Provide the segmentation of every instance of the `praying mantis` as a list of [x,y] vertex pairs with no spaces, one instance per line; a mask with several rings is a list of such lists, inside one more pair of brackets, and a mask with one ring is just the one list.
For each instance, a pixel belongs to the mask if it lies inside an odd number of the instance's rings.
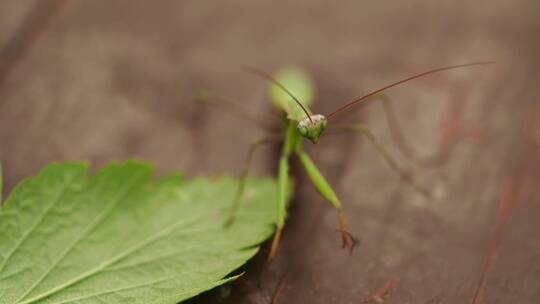
[[[276,256],[287,214],[287,203],[290,192],[289,162],[292,157],[296,156],[305,170],[314,187],[336,210],[342,246],[352,252],[354,245],[354,240],[349,232],[342,202],[326,179],[302,146],[302,139],[306,139],[316,145],[329,125],[329,121],[336,115],[357,105],[376,98],[383,99],[387,98],[383,91],[415,79],[439,72],[461,68],[492,64],[496,63],[491,61],[484,61],[441,67],[410,76],[372,91],[360,97],[345,103],[327,115],[315,114],[309,109],[313,105],[312,84],[307,75],[297,70],[286,70],[274,77],[260,70],[250,67],[245,70],[270,82],[269,96],[273,104],[281,113],[283,130],[284,134],[279,137],[266,137],[252,142],[247,154],[246,160],[230,212],[225,223],[226,227],[232,225],[237,211],[240,205],[245,188],[246,179],[253,154],[256,148],[262,144],[273,141],[282,140],[283,144],[279,161],[277,183],[277,215],[275,231],[267,261],[271,261]],[[347,130],[361,133],[367,137],[391,168],[403,178],[407,176],[399,167],[394,159],[376,139],[367,126],[359,123],[349,126]],[[424,191],[409,179],[410,184],[419,191]],[[203,98],[208,101],[214,97],[209,94]]]

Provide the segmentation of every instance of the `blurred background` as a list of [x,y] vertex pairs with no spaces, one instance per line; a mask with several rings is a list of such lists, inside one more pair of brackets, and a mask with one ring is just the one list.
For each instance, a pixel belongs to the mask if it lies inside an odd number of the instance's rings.
[[[392,172],[373,147],[357,134],[324,137],[316,147],[306,142],[310,154],[343,199],[352,234],[361,241],[352,256],[340,249],[334,210],[315,191],[300,168],[294,167],[296,191],[277,260],[263,273],[259,273],[267,248],[244,269],[248,273],[240,280],[195,299],[193,303],[270,303],[279,281],[283,283],[276,303],[360,303],[386,293],[383,303],[537,303],[540,296],[540,191],[539,156],[540,5],[538,1],[307,1],[146,1],[21,0],[0,2],[0,161],[3,166],[7,193],[20,179],[36,173],[47,162],[58,160],[86,160],[95,168],[109,161],[136,157],[154,162],[159,173],[180,169],[188,175],[238,175],[250,143],[267,132],[225,111],[198,105],[192,97],[203,87],[238,101],[246,110],[263,113],[272,111],[265,96],[267,84],[242,71],[242,66],[251,65],[269,72],[291,65],[300,66],[313,75],[317,90],[316,113],[328,113],[348,100],[396,80],[435,67],[476,61],[495,60],[498,64],[452,71],[420,79],[388,91],[394,106],[394,128],[389,128],[380,103],[372,103],[336,117],[336,122],[363,121],[409,172],[433,194],[429,200],[421,196]],[[253,175],[275,175],[279,147],[262,148],[254,158]],[[431,160],[428,167],[415,165],[407,155],[420,160]]]

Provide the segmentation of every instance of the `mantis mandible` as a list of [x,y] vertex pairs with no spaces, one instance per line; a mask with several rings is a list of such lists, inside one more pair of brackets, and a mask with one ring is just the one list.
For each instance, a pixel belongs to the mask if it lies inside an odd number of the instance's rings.
[[[327,115],[313,114],[310,110],[313,100],[310,80],[303,73],[293,70],[285,71],[280,75],[273,77],[266,73],[254,68],[246,68],[247,71],[264,79],[270,83],[270,98],[274,106],[282,113],[283,127],[285,132],[278,168],[278,183],[276,231],[272,243],[268,258],[268,262],[276,255],[285,221],[287,212],[287,204],[290,189],[289,162],[292,156],[297,156],[315,188],[336,210],[341,238],[342,246],[352,252],[354,241],[348,229],[342,202],[338,197],[326,179],[307,153],[302,149],[302,137],[316,144],[334,116],[356,105],[370,101],[370,97],[384,97],[382,92],[393,87],[418,78],[431,74],[448,70],[481,65],[493,64],[495,62],[487,61],[448,66],[430,70],[408,77],[377,89],[351,101],[345,103]],[[231,210],[225,225],[229,226],[234,222],[235,214],[239,207],[245,187],[245,183],[253,153],[259,145],[275,140],[275,138],[267,137],[253,142],[248,152],[245,164]],[[367,137],[391,168],[404,178],[406,174],[401,171],[396,162],[384,148],[377,141],[374,136],[364,124],[354,124],[348,130],[362,133]],[[211,95],[205,97],[206,101],[211,98]],[[298,97],[302,93],[302,100]],[[291,90],[285,84],[290,85]]]

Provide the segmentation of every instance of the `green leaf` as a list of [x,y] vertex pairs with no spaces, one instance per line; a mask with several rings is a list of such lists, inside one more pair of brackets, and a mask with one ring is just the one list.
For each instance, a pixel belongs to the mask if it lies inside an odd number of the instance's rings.
[[34,178],[24,180],[13,190],[0,210],[0,304],[25,303],[176,303],[219,285],[233,278],[227,276],[257,252],[259,244],[273,233],[275,221],[275,181],[249,179],[244,202],[232,227],[224,230],[223,225],[238,182],[231,178],[208,179],[199,177],[185,182],[177,175],[170,175],[151,182],[152,168],[147,164],[129,161],[124,163],[109,165],[88,178],[87,166],[79,163],[54,163],[47,166]]
[[2,204],[3,188],[3,170],[1,162],[0,164],[0,205]]

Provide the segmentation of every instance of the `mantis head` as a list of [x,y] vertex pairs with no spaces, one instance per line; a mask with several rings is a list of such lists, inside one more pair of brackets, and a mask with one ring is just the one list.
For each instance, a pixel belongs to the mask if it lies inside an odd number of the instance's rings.
[[305,118],[298,122],[297,126],[297,130],[301,136],[310,140],[315,144],[317,143],[321,135],[327,126],[327,121],[326,117],[320,114],[316,114]]

